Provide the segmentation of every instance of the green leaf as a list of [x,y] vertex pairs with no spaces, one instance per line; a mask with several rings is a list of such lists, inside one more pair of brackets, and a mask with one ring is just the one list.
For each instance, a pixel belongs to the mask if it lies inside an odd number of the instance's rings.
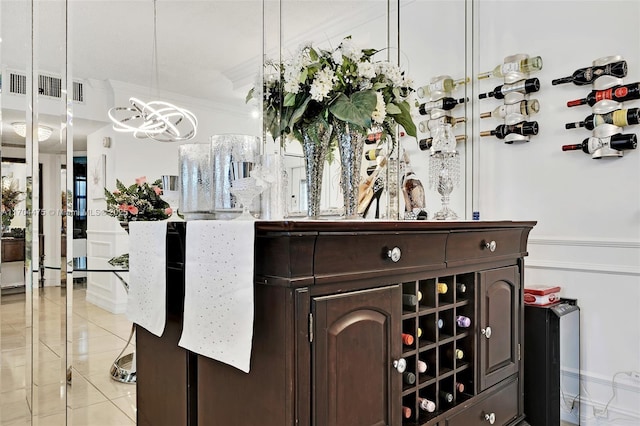
[[301,119],[304,114],[311,99],[311,97],[307,96],[303,103],[297,108],[294,110],[290,119],[288,122],[288,127],[293,128],[296,123]]
[[309,55],[312,61],[317,61],[319,56],[318,57],[318,53],[314,50],[316,49],[310,48],[309,51]]
[[375,110],[377,103],[377,97],[374,91],[368,89],[367,91],[357,92],[349,97],[341,93],[330,106],[329,111],[339,120],[359,126],[365,129],[371,127],[371,113]]
[[295,105],[295,102],[296,94],[292,93],[286,93],[283,104],[284,107],[290,107]]
[[392,103],[388,103],[387,105],[386,103],[386,110],[387,114],[392,115],[400,114],[403,112],[402,111],[396,104]]
[[410,105],[405,101],[395,105],[402,111],[398,114],[388,114],[393,117],[395,121],[403,127],[408,135],[415,137],[417,136],[417,130],[410,113]]
[[255,88],[251,88],[246,96],[245,101],[245,103],[248,103],[253,97],[253,93],[254,95]]
[[385,83],[381,82],[377,82],[376,84],[375,82],[372,89],[375,91],[379,91],[381,89],[386,87],[388,85]]

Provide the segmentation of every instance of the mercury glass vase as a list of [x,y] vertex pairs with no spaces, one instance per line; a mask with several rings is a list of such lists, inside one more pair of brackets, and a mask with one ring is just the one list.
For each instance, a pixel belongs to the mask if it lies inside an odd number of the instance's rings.
[[363,155],[363,149],[366,136],[362,133],[354,130],[348,123],[342,122],[336,122],[334,125],[334,136],[337,140],[340,155],[341,167],[341,174],[340,185],[342,190],[344,201],[344,219],[356,219],[361,217],[358,214],[359,186],[361,179],[360,173]]
[[317,120],[301,129],[302,137],[302,145],[305,164],[305,175],[307,190],[306,196],[307,206],[307,217],[311,219],[317,219],[320,213],[320,206],[322,183],[324,167],[331,140],[332,130],[332,126],[323,120]]

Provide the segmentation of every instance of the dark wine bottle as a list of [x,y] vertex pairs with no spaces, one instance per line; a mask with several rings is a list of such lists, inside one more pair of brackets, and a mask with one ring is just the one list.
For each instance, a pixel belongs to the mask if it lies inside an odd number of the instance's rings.
[[467,287],[464,283],[458,283],[456,284],[457,292],[461,294],[466,293]]
[[403,379],[405,383],[406,384],[411,385],[415,384],[416,380],[416,378],[415,374],[411,372],[405,371],[403,374]]
[[450,97],[446,97],[436,101],[427,102],[423,103],[418,106],[418,110],[421,115],[426,115],[430,113],[430,111],[434,109],[449,110],[453,109],[456,105],[467,102],[469,98],[465,98],[455,99]]
[[416,295],[408,294],[403,294],[402,297],[403,301],[403,305],[407,306],[408,307],[415,307],[418,303],[418,298]]
[[447,351],[447,356],[451,358],[452,359],[457,359],[459,360],[464,358],[464,352],[460,349],[455,349],[455,351],[454,351],[450,349],[448,350]]
[[631,84],[614,86],[614,87],[604,90],[595,90],[590,92],[585,98],[574,100],[567,102],[567,106],[570,107],[587,104],[591,106],[600,101],[605,100],[613,100],[619,102],[624,102],[626,101],[640,99],[640,83],[633,83]]
[[565,145],[562,146],[562,151],[581,150],[586,153],[591,154],[602,147],[609,146],[613,149],[620,150],[635,149],[637,146],[637,135],[633,133],[631,134],[616,134],[606,138],[591,137],[584,140],[581,144]]
[[506,84],[498,86],[491,92],[485,93],[479,95],[479,99],[483,99],[489,97],[494,97],[497,99],[503,99],[506,94],[513,92],[517,92],[528,93],[537,92],[540,88],[540,83],[538,78],[532,78],[510,84]]
[[369,133],[366,138],[365,141],[366,144],[371,144],[376,143],[381,139],[382,133],[383,132],[378,132],[374,133]]
[[570,129],[584,127],[589,130],[592,130],[596,127],[603,124],[611,124],[619,127],[623,127],[629,125],[640,124],[640,108],[632,108],[630,109],[623,109],[614,111],[604,114],[592,114],[588,116],[582,121],[578,122],[568,123],[565,126],[566,129]]
[[376,160],[377,157],[381,155],[382,151],[381,147],[376,149],[371,149],[366,151],[365,154],[365,158],[370,161],[372,161]]
[[449,392],[444,391],[440,391],[439,394],[441,399],[447,403],[452,403],[454,398],[453,394]]
[[495,136],[500,139],[504,139],[508,135],[513,133],[525,136],[534,135],[538,134],[539,127],[537,121],[532,121],[530,122],[524,121],[519,123],[511,125],[501,125],[497,126],[495,130],[487,131],[480,132],[480,136]]
[[[420,139],[418,142],[419,148],[424,151],[431,149],[431,148],[433,144],[433,139],[434,138],[430,137],[428,138]],[[466,135],[456,135],[455,139],[458,142],[466,140]]]
[[576,85],[585,85],[593,83],[598,78],[602,76],[609,75],[620,78],[626,77],[627,73],[627,63],[624,59],[620,61],[614,62],[604,65],[587,67],[576,70],[571,76],[561,78],[552,80],[552,85],[556,85],[566,83],[572,83]]

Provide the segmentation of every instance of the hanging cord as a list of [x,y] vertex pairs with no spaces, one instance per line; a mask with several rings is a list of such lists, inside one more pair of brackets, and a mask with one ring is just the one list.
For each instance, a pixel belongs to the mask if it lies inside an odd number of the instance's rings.
[[158,54],[157,37],[157,0],[153,0],[153,29],[152,52],[151,64],[152,70],[152,87],[157,93],[159,84]]

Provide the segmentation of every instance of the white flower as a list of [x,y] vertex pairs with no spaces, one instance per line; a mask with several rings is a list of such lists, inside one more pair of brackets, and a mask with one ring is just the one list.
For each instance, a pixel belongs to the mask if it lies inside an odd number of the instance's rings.
[[379,92],[376,92],[377,100],[376,108],[372,114],[372,120],[378,124],[382,124],[386,116],[386,105],[384,99],[383,94]]
[[314,80],[311,85],[310,90],[310,94],[312,99],[319,102],[323,100],[333,88],[333,84],[336,78],[333,70],[325,68],[318,72],[315,76]]
[[377,74],[382,75],[394,85],[392,86],[401,87],[406,85],[403,75],[398,66],[392,63],[386,61],[377,63]]
[[354,42],[350,39],[344,39],[339,47],[342,51],[344,56],[350,59],[355,62],[359,62],[363,55],[362,50],[357,47]]
[[343,64],[343,54],[341,49],[338,49],[334,51],[331,56],[335,64],[339,66]]
[[369,79],[373,79],[376,75],[376,71],[374,65],[367,61],[362,61],[364,62],[358,62],[357,67],[358,76],[364,78]]

